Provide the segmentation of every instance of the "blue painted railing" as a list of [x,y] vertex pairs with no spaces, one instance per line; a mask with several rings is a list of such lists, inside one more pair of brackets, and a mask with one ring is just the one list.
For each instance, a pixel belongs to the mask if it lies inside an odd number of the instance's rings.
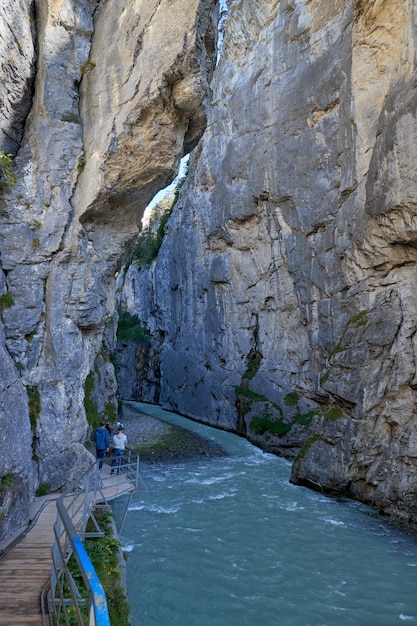
[[[105,592],[93,566],[83,543],[84,537],[103,536],[94,515],[94,509],[98,507],[108,507],[108,501],[121,495],[130,493],[130,499],[139,482],[139,457],[135,452],[127,451],[117,476],[110,475],[110,464],[112,459],[105,459],[105,465],[100,473],[97,462],[89,469],[75,488],[61,496],[57,501],[57,519],[54,526],[54,544],[52,550],[52,566],[49,581],[42,593],[41,600],[44,625],[48,624],[47,615],[51,626],[71,626],[75,624],[82,626],[111,626]],[[96,531],[86,532],[88,519],[92,521]],[[78,567],[79,573],[75,582],[74,578],[74,558]],[[69,567],[70,558],[72,562]]]
[[87,575],[87,581],[85,581],[89,588],[90,594],[90,600],[89,611],[90,615],[89,620],[89,624],[96,624],[99,626],[110,626],[110,622],[105,592],[98,577],[82,542],[80,538],[76,537],[73,541],[74,553],[79,565],[81,571]]

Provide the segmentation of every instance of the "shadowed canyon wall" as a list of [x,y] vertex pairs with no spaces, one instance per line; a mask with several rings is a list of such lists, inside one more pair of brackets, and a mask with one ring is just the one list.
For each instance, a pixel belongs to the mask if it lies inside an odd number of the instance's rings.
[[384,511],[415,519],[417,466],[416,393],[417,222],[416,217],[416,15],[413,1],[235,0],[229,7],[222,53],[213,78],[205,134],[190,158],[190,172],[170,219],[157,260],[148,271],[129,266],[122,298],[123,306],[147,327],[154,340],[137,348],[137,378],[124,393],[133,398],[158,403],[201,421],[239,432],[265,448],[294,458],[292,481],[329,492],[342,493],[366,501]]
[[1,166],[0,265],[0,425],[2,456],[0,463],[0,538],[27,520],[29,503],[36,489],[53,490],[63,487],[94,459],[84,446],[88,432],[84,405],[86,380],[91,372],[102,385],[98,408],[108,405],[116,412],[114,369],[106,356],[114,341],[115,278],[131,242],[137,235],[143,211],[153,195],[175,177],[181,157],[195,146],[206,125],[205,100],[214,65],[218,11],[213,0],[122,0],[115,2],[92,0],[5,0],[0,9],[0,68],[3,92],[0,101],[0,150],[12,156],[16,185],[5,184],[5,168]]

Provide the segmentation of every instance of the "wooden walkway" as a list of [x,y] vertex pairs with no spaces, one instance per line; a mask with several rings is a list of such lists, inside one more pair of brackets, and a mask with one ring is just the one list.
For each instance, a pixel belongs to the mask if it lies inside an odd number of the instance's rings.
[[22,538],[0,561],[0,625],[5,626],[19,626],[30,625],[43,626],[40,604],[40,594],[48,579],[52,562],[51,553],[54,538],[53,527],[57,517],[55,499],[45,502],[37,517]]
[[[32,520],[30,526],[12,541],[12,546],[9,550],[4,546],[0,546],[5,554],[0,560],[0,626],[43,626],[40,595],[48,580],[52,562],[51,551],[54,540],[54,533],[53,529],[57,516],[56,501],[59,495],[46,497],[36,500],[31,510]],[[132,483],[128,482],[124,475],[116,476],[110,476],[110,468],[104,464],[102,472],[102,491],[107,501],[132,491]]]

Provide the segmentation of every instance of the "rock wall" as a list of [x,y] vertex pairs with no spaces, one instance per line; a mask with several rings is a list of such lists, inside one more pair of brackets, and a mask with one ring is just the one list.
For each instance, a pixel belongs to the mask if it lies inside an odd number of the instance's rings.
[[[214,0],[126,0],[115,2],[95,0],[5,0],[0,10],[0,67],[4,87],[0,105],[0,151],[13,154],[17,183],[12,187],[2,184],[0,226],[0,434],[3,453],[0,463],[1,493],[11,489],[21,492],[17,517],[22,524],[28,515],[28,504],[38,486],[44,490],[61,488],[93,460],[83,445],[88,431],[84,403],[86,378],[91,374],[102,393],[94,395],[99,412],[107,405],[115,407],[114,369],[101,352],[103,345],[107,353],[114,341],[115,277],[139,228],[142,212],[156,191],[174,179],[182,155],[194,147],[206,126],[205,101],[214,64],[218,12]],[[0,538],[11,530],[3,523],[11,514],[13,498],[0,496]]]
[[[27,518],[29,502],[38,487],[56,490],[93,460],[84,447],[89,432],[85,412],[86,381],[94,384],[87,394],[99,413],[116,410],[114,370],[107,356],[115,341],[116,278],[138,231],[143,211],[155,192],[175,178],[181,157],[192,149],[189,177],[169,223],[157,262],[146,273],[129,268],[123,302],[146,325],[154,341],[133,349],[137,372],[122,382],[125,395],[133,385],[132,397],[155,402],[205,422],[238,432],[264,447],[294,458],[292,481],[329,491],[341,492],[414,519],[417,446],[415,425],[416,361],[416,168],[415,9],[413,1],[376,0],[232,0],[225,23],[222,53],[215,69],[218,4],[215,0],[4,0],[0,9],[0,69],[4,87],[0,101],[0,434],[3,453],[0,463],[0,539]],[[12,155],[17,184],[7,185],[4,153]]]
[[[190,158],[190,173],[166,230],[166,236],[155,265],[146,273],[130,266],[123,300],[127,309],[137,314],[154,336],[151,362],[158,361],[160,402],[167,407],[205,422],[241,433],[266,448],[294,457],[292,481],[326,491],[344,493],[372,504],[383,510],[416,519],[415,485],[417,477],[416,385],[417,226],[416,215],[416,13],[412,0],[334,0],[237,0],[230,2],[221,57],[215,71],[206,132]],[[135,382],[132,397],[152,400],[152,365],[142,379]]]

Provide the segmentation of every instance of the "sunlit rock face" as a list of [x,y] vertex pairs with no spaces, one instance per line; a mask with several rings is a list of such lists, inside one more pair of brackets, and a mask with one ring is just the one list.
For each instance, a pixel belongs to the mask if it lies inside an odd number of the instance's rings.
[[[215,61],[217,10],[215,0],[122,0],[115,2],[92,0],[4,0],[0,9],[0,68],[4,87],[0,101],[0,150],[17,155],[14,162],[17,184],[1,190],[0,239],[0,295],[10,299],[1,301],[0,348],[0,429],[3,454],[0,463],[0,475],[24,475],[27,502],[38,485],[51,490],[62,486],[91,462],[92,457],[83,446],[87,430],[84,405],[84,383],[89,373],[102,369],[105,382],[97,408],[114,402],[115,386],[113,366],[96,359],[103,346],[109,351],[114,340],[115,279],[129,244],[138,232],[143,210],[156,191],[174,179],[182,155],[194,147],[206,126],[205,102]],[[9,514],[9,506],[3,498],[2,519]],[[22,520],[28,510],[21,506]]]
[[[222,55],[215,71],[206,132],[191,158],[190,174],[170,222],[155,266],[148,272],[128,271],[125,304],[145,322],[155,339],[151,361],[157,360],[160,373],[158,396],[165,406],[203,421],[240,432],[265,447],[295,457],[292,480],[319,489],[346,493],[386,509],[414,516],[414,487],[417,477],[416,383],[417,227],[416,169],[415,8],[412,0],[396,1],[238,0],[230,3]],[[151,370],[133,384],[132,398],[155,401]]]

